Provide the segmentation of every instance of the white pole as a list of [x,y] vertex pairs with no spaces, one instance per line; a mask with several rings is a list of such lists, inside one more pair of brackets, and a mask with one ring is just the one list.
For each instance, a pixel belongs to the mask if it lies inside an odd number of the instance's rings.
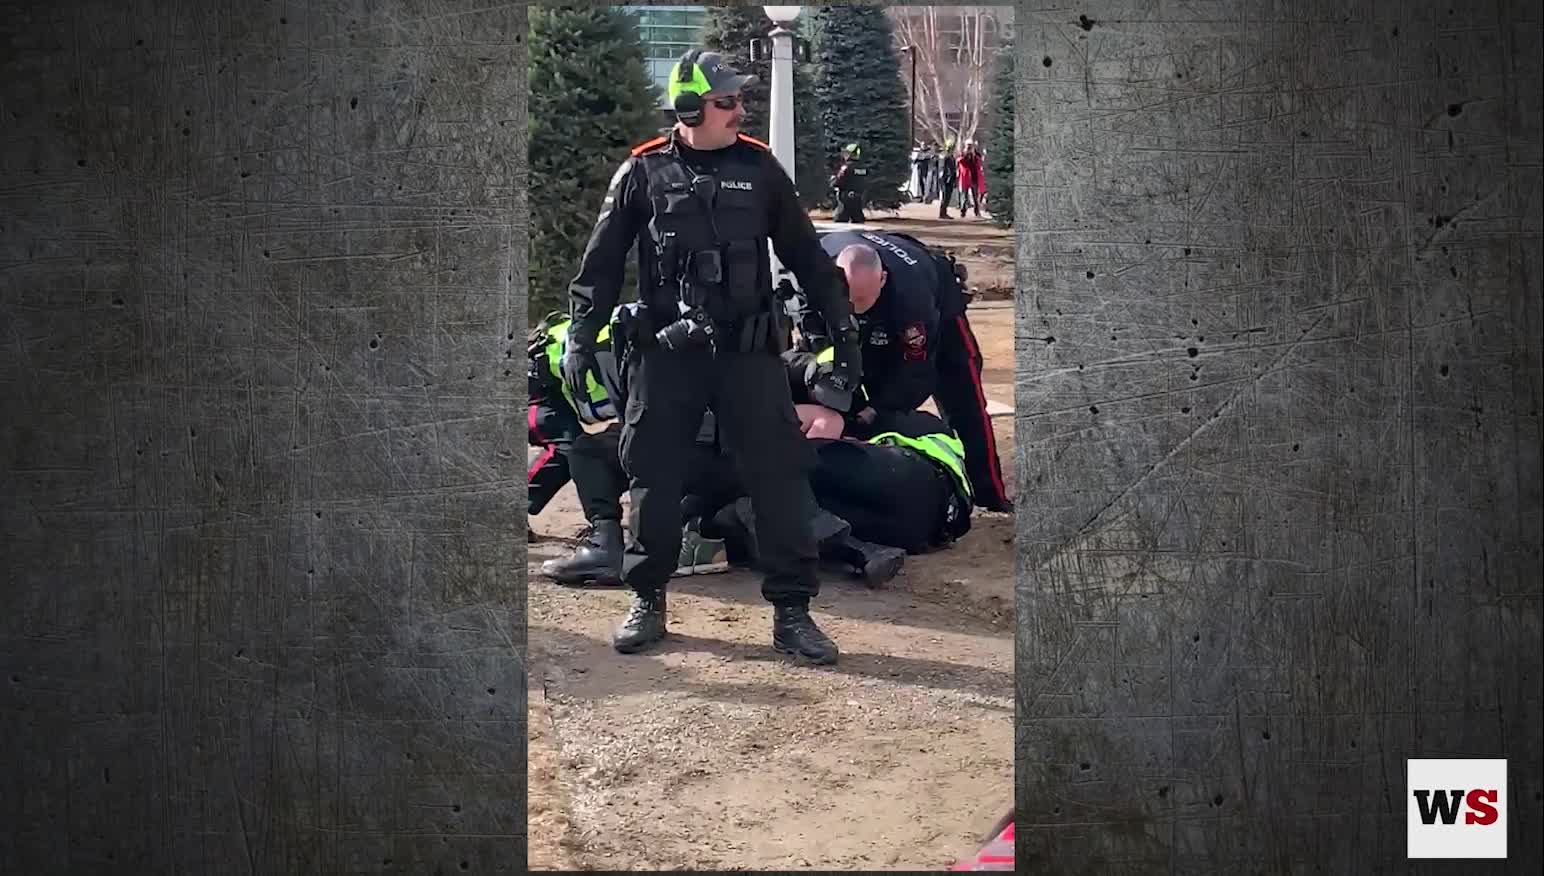
[[[795,166],[793,94],[793,33],[779,24],[769,34],[772,40],[770,112],[770,147],[775,157],[792,180],[797,181]],[[771,255],[774,284],[784,269],[774,250]]]
[[772,52],[772,76],[770,106],[770,145],[773,153],[791,178],[796,179],[794,137],[793,90],[793,33],[779,25],[769,34],[773,41]]

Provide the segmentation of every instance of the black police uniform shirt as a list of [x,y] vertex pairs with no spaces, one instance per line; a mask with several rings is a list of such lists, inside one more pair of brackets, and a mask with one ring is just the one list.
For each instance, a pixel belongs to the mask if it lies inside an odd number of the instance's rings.
[[937,277],[933,256],[912,243],[870,231],[841,231],[823,235],[820,245],[833,260],[847,246],[864,243],[877,251],[888,276],[876,303],[867,313],[856,315],[860,328],[864,391],[870,405],[877,411],[911,411],[923,404],[935,389],[939,316],[935,301]]
[[866,181],[867,169],[853,162],[843,162],[835,175],[835,184],[839,191],[846,192],[856,192],[862,190]]
[[[718,150],[691,149],[672,132],[669,136],[657,138],[635,148],[614,174],[576,276],[568,288],[575,325],[590,325],[595,332],[615,307],[623,280],[628,252],[637,241],[640,290],[652,288],[657,272],[648,224],[654,213],[646,173],[639,156],[674,146],[685,164],[698,173],[719,179],[719,197],[756,198],[767,208],[767,232],[780,261],[797,276],[801,288],[814,291],[810,302],[826,317],[840,319],[849,311],[844,278],[820,248],[812,224],[798,199],[794,184],[764,144],[741,134],[733,144]],[[719,173],[722,167],[735,167],[733,174]]]

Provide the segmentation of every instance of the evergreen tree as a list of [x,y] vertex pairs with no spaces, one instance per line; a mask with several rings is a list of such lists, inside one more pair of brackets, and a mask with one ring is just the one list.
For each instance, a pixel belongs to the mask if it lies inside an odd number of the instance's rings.
[[[752,62],[749,48],[752,40],[766,37],[773,25],[760,6],[709,6],[706,13],[702,42],[705,49],[719,52],[741,73],[757,75],[758,80],[744,88],[746,116],[742,131],[752,137],[769,143],[770,122],[771,59]],[[818,114],[805,109],[814,105],[814,84],[808,65],[796,63],[793,94],[795,109],[795,181],[806,209],[823,203],[829,170],[826,166],[824,139]],[[798,35],[800,22],[796,20],[791,28]]]
[[906,88],[902,80],[891,25],[882,7],[866,5],[809,6],[815,101],[824,131],[824,168],[827,177],[834,172],[845,144],[856,143],[861,147],[861,161],[867,169],[866,202],[877,209],[895,209],[904,201],[900,188],[909,178],[911,145],[908,141],[909,118]]
[[795,174],[801,201],[807,209],[827,204],[831,201],[827,188],[830,171],[825,160],[825,134],[821,114],[815,111],[816,99],[813,71],[808,64],[795,63],[793,89],[796,167]]
[[660,91],[647,74],[642,44],[633,18],[612,6],[530,6],[529,196],[530,310],[533,323],[551,310],[566,310],[566,287],[574,276],[612,176],[632,147],[658,132]]
[[991,100],[991,119],[984,145],[987,151],[988,208],[995,224],[1001,227],[1011,227],[1014,220],[1014,152],[1016,110],[1015,53],[1012,44],[1008,43],[999,48],[995,60]]

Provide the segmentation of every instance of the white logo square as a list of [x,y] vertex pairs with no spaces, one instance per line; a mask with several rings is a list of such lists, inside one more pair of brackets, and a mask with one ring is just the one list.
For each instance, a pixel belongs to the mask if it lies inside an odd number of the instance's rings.
[[1407,763],[1407,858],[1457,859],[1505,858],[1507,845],[1507,780],[1505,759],[1409,759]]

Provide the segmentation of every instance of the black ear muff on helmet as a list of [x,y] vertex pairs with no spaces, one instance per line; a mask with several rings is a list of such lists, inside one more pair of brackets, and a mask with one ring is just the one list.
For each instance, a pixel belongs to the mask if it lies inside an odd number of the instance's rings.
[[[701,94],[682,88],[673,99],[672,106],[678,120],[688,127],[695,127],[703,123],[704,100]],[[691,84],[696,77],[696,62],[701,53],[701,49],[690,49],[682,58],[678,65],[677,83],[681,85]]]

